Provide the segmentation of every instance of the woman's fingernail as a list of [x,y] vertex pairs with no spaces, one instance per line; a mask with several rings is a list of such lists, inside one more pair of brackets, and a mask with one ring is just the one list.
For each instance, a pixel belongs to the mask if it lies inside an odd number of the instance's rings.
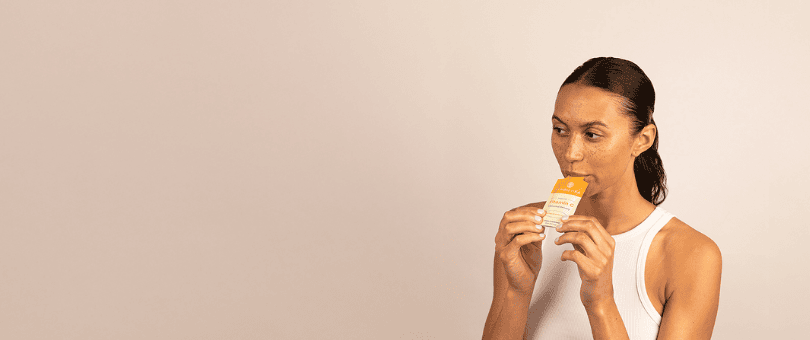
[[540,216],[535,216],[535,218],[537,221],[541,221],[542,219],[542,217]]
[[544,239],[545,238],[545,234],[541,233],[540,232],[539,237]]
[[559,237],[555,239],[555,243],[557,243],[559,241],[560,237]]
[[538,212],[538,214],[544,214],[544,210],[543,209],[539,209]]
[[560,219],[564,221],[568,220],[568,215],[564,215],[564,216]]

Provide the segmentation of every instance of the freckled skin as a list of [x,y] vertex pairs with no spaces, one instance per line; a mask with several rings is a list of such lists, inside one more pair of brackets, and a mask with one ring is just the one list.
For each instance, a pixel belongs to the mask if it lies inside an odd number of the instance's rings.
[[[563,174],[569,171],[590,175],[586,180],[590,183],[585,196],[593,196],[614,185],[624,176],[632,175],[634,157],[631,152],[633,139],[630,133],[631,120],[621,112],[620,99],[606,91],[593,87],[574,84],[569,84],[560,89],[555,106],[554,115],[564,121],[552,120],[554,130],[551,140],[554,153]],[[608,127],[596,126],[584,128],[579,125],[591,121],[601,121]]]
[[[610,234],[617,234],[635,226],[654,209],[653,205],[642,198],[638,193],[633,166],[636,156],[651,146],[656,132],[655,127],[651,125],[634,137],[631,133],[631,118],[622,113],[622,98],[609,92],[595,87],[576,84],[569,84],[562,87],[558,94],[552,119],[551,145],[561,171],[565,175],[571,172],[585,174],[585,181],[589,183],[576,214],[593,216],[597,217]],[[599,207],[632,207],[634,208],[606,211]],[[597,121],[605,125],[582,126],[587,123]]]

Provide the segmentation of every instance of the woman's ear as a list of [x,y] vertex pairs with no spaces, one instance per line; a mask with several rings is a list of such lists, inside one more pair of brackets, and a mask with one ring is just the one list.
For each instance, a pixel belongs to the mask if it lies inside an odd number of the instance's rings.
[[655,140],[657,132],[657,127],[653,124],[649,124],[643,128],[636,137],[635,140],[632,151],[633,157],[638,157],[642,153],[651,147]]

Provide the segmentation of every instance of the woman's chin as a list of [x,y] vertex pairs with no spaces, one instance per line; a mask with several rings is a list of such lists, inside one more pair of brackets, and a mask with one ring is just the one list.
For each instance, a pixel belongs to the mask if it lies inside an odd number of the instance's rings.
[[595,187],[589,184],[590,185],[586,188],[585,192],[582,197],[581,200],[592,200],[597,199],[599,194],[597,192]]

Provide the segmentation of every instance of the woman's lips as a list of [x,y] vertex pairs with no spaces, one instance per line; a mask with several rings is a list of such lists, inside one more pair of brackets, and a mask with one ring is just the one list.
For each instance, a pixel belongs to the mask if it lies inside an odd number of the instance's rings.
[[588,176],[590,175],[584,174],[572,173],[568,173],[567,172],[566,177],[583,177],[583,181],[587,182],[585,183],[590,183],[589,179],[588,181]]

